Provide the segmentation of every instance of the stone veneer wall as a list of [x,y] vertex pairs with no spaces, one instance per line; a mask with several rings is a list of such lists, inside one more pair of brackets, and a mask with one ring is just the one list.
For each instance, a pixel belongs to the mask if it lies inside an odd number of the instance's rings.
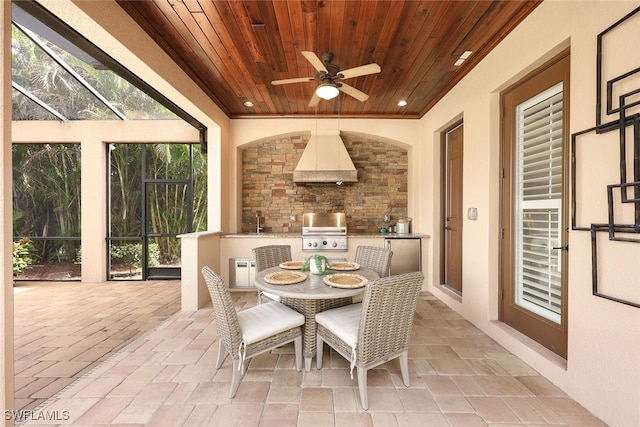
[[[301,232],[302,214],[306,212],[346,212],[349,233],[378,233],[379,227],[384,226],[383,217],[385,213],[390,213],[394,224],[398,218],[407,217],[407,198],[408,158],[406,150],[373,138],[341,135],[347,149],[358,172],[358,182],[351,184],[298,185],[293,182],[292,173],[309,139],[309,135],[280,137],[242,149],[242,232],[256,232],[256,212],[261,211],[261,224],[264,232]],[[296,222],[290,222],[290,214],[296,214]]]

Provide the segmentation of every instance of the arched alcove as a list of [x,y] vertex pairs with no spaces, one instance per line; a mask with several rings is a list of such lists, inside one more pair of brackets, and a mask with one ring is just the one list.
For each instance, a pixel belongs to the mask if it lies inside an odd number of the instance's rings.
[[[247,144],[241,151],[242,207],[242,232],[255,232],[256,212],[262,212],[264,232],[301,232],[301,214],[305,212],[346,212],[349,233],[377,233],[383,222],[384,214],[390,213],[393,221],[407,215],[408,197],[408,150],[399,143],[371,135],[342,132],[341,136],[358,173],[358,182],[339,186],[335,184],[300,185],[293,182],[293,171],[310,137],[308,133],[281,135]],[[297,216],[297,221],[291,222],[289,217],[293,214]]]

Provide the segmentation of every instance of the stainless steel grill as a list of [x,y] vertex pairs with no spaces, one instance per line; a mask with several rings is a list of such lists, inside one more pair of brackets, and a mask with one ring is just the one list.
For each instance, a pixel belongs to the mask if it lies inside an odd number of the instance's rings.
[[346,217],[345,213],[304,213],[302,221],[302,237],[303,251],[310,252],[317,252],[328,251],[332,252],[347,251],[347,232]]

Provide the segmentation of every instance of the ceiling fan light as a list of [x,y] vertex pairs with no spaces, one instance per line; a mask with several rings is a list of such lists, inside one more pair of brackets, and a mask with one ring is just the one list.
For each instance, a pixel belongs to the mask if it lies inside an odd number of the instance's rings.
[[323,99],[328,100],[332,99],[338,96],[339,92],[338,88],[334,85],[329,83],[324,83],[317,87],[315,92],[317,96]]

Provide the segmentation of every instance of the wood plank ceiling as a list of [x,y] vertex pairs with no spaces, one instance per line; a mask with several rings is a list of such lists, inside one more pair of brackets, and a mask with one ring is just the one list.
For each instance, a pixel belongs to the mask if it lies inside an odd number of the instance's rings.
[[[542,1],[478,0],[454,1],[340,0],[117,0],[120,5],[208,95],[231,118],[265,116],[269,117],[326,116],[394,118],[420,118],[533,10]],[[323,52],[333,52],[335,64],[342,70],[375,62],[381,67],[381,73],[351,78],[344,82],[370,95],[363,103],[344,93],[331,100],[322,100],[316,108],[307,106],[320,80],[276,86],[270,83],[274,80],[315,76],[315,69],[300,53],[307,50],[322,58]],[[460,66],[453,65],[465,51],[473,52]],[[396,104],[405,99],[408,105],[401,107]],[[245,101],[252,101],[253,107],[244,106]]]

